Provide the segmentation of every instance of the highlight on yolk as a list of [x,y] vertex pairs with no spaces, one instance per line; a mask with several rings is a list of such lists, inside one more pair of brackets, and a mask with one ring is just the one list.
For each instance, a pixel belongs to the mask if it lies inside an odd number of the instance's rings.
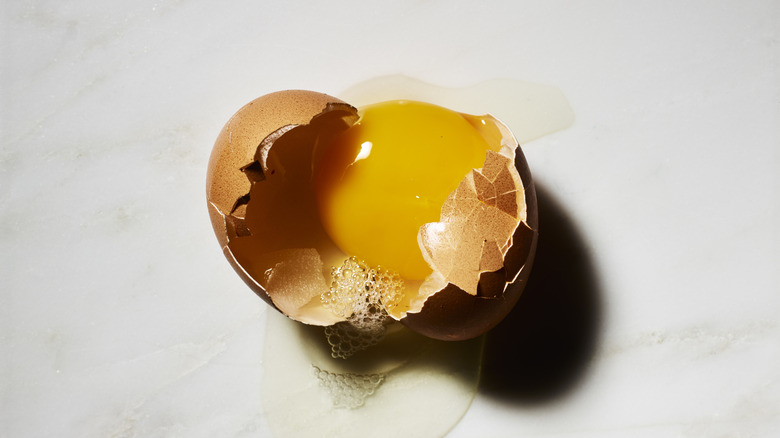
[[324,152],[315,172],[314,184],[321,221],[326,231],[337,246],[348,255],[365,260],[368,264],[392,270],[409,280],[423,280],[433,271],[423,258],[417,240],[419,228],[426,223],[439,221],[443,202],[472,168],[481,168],[488,149],[498,150],[499,145],[490,146],[481,133],[480,120],[435,105],[411,101],[388,101],[363,108],[359,121],[336,138]]

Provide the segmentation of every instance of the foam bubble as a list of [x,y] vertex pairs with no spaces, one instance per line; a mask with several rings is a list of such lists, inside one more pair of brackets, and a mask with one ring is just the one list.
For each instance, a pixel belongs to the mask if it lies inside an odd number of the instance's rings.
[[332,269],[332,280],[330,288],[322,296],[322,303],[337,315],[346,318],[345,322],[326,327],[325,332],[332,349],[332,357],[337,358],[346,358],[379,342],[384,336],[386,324],[391,321],[387,314],[387,309],[391,309],[401,301],[403,287],[403,281],[398,274],[379,267],[373,268],[361,260],[351,256],[340,267]]
[[386,377],[385,373],[373,374],[339,373],[335,373],[324,370],[316,366],[312,365],[316,376],[321,387],[325,389],[331,397],[334,407],[354,409],[364,405],[366,398],[374,393]]

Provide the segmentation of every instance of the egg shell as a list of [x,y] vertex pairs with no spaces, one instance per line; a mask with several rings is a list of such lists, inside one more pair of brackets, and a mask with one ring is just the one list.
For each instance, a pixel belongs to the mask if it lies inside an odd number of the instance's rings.
[[[265,301],[279,310],[261,284],[251,277],[236,259],[228,244],[231,239],[249,232],[243,219],[252,183],[252,169],[246,168],[249,164],[257,162],[262,151],[261,143],[271,144],[275,138],[294,127],[305,125],[334,106],[357,115],[357,110],[339,99],[320,93],[298,90],[271,93],[258,98],[241,108],[227,123],[218,136],[209,161],[207,172],[207,202],[210,218],[218,241],[229,263],[249,287]],[[537,216],[536,197],[530,171],[521,150],[517,147],[515,153],[515,165],[522,181],[527,211],[526,220],[519,224],[513,235],[512,243],[504,258],[504,267],[496,271],[482,273],[479,279],[477,296],[472,295],[451,284],[428,297],[420,311],[407,313],[400,321],[411,329],[432,338],[447,340],[462,340],[479,336],[496,325],[507,315],[519,298],[530,273],[537,241]]]
[[251,186],[251,181],[242,169],[247,165],[254,162],[260,144],[270,136],[283,130],[306,124],[330,107],[334,106],[357,113],[355,109],[339,99],[326,94],[302,90],[286,90],[272,93],[262,96],[245,105],[233,115],[223,128],[217,138],[210,157],[207,169],[206,188],[208,211],[215,234],[226,258],[245,283],[259,296],[271,305],[276,307],[264,288],[248,274],[235,258],[228,245],[229,240],[246,231],[241,214],[240,200],[247,199]]
[[409,313],[400,320],[404,325],[417,332],[432,338],[444,340],[464,340],[473,338],[483,334],[498,324],[514,307],[522,293],[531,271],[538,238],[538,214],[536,194],[530,170],[521,149],[517,147],[514,164],[518,171],[523,184],[527,210],[526,221],[519,224],[512,238],[512,244],[505,255],[504,268],[491,272],[482,273],[479,282],[479,293],[475,296],[464,291],[453,284],[449,284],[442,290],[428,297],[420,311],[416,313]]

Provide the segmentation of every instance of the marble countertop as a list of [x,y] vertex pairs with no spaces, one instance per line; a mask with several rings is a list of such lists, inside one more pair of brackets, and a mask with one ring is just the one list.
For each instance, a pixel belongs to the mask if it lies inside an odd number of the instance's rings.
[[534,274],[538,287],[520,301],[525,307],[488,338],[485,375],[471,408],[448,436],[587,436],[770,436],[780,430],[779,208],[780,128],[780,4],[774,1],[496,2],[437,1],[365,2],[215,2],[195,1],[78,2],[8,2],[0,11],[0,437],[58,437],[269,436],[261,398],[267,306],[244,286],[220,253],[207,216],[204,193],[206,163],[216,135],[230,115],[249,100],[277,89],[304,88],[335,94],[374,76],[402,74],[442,86],[460,87],[499,77],[552,85],[568,98],[577,119],[570,128],[523,145],[540,191],[541,224],[548,229]]

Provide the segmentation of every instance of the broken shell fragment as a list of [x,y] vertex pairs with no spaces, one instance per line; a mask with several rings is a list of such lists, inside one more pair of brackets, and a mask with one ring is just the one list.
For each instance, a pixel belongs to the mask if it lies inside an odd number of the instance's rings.
[[[309,324],[325,326],[361,318],[376,321],[396,319],[413,330],[436,339],[458,340],[476,337],[493,327],[513,308],[529,276],[537,239],[536,198],[530,172],[518,144],[507,127],[491,116],[470,116],[427,104],[402,101],[385,103],[359,110],[336,98],[311,91],[284,91],[262,96],[240,109],[220,132],[210,158],[207,175],[207,203],[214,231],[228,261],[255,293],[290,318]],[[438,138],[442,119],[465,131],[453,137],[469,139],[466,145],[452,145],[453,139],[443,140],[442,149],[413,154],[394,144],[414,142],[415,138],[396,139],[397,135]],[[392,119],[389,131],[369,127],[372,114],[398,114],[415,110],[414,127],[403,125],[404,115]],[[407,251],[383,258],[386,250],[363,253],[350,243],[392,246],[403,240]],[[373,131],[372,141],[345,144],[346,139],[358,138],[357,129]],[[392,170],[378,178],[367,173],[371,169]],[[437,186],[436,194],[418,188],[428,183]],[[415,258],[416,266],[398,263]],[[353,308],[354,314],[344,310],[345,303]],[[431,163],[448,163],[446,169]],[[384,316],[376,319],[377,306]]]

